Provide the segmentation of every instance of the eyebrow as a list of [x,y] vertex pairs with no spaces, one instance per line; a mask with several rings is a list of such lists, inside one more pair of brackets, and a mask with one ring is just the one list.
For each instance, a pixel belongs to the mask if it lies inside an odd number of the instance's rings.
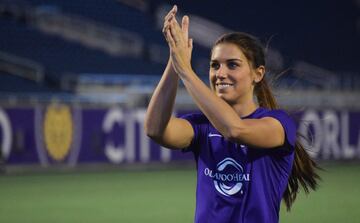
[[[226,59],[226,62],[231,62],[236,61],[243,62],[241,59],[237,58],[233,58],[229,59]],[[218,62],[218,60],[214,59],[216,60],[212,60],[209,62]]]

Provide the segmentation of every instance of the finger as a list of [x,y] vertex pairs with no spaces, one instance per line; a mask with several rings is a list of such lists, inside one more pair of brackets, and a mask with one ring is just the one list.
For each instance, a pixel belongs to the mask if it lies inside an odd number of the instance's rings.
[[175,18],[176,9],[175,11],[174,8],[173,8],[165,18],[164,20],[165,20],[162,32],[163,32],[165,36],[166,30],[167,28],[168,30],[171,21]]
[[166,30],[170,28],[170,26],[174,19],[176,20],[175,15],[171,15],[168,20],[167,19],[164,23],[163,30],[162,30],[165,35],[166,31]]
[[179,41],[180,40],[179,35],[180,31],[179,33],[180,28],[177,26],[179,26],[177,22],[174,19],[170,24],[169,30],[172,38],[173,39],[175,44],[177,44]]
[[170,38],[169,40],[168,32],[170,32],[169,29],[164,32],[164,36],[166,40],[169,45],[170,48]]
[[166,38],[171,48],[174,48],[176,45],[174,40],[171,34],[171,30],[170,32],[171,29],[169,29],[166,33],[166,37],[168,38]]
[[162,31],[164,34],[165,36],[166,34],[166,30],[169,29],[170,25],[170,22],[168,21],[167,20],[164,24]]
[[169,29],[170,28],[164,28],[162,31],[162,32],[165,37],[166,39],[167,37],[167,33]]
[[169,11],[165,17],[166,18],[173,15],[177,12],[177,7],[174,5],[170,11]]
[[176,14],[171,11],[169,13],[169,14],[164,17],[164,21],[168,21],[172,19],[175,15]]
[[188,46],[191,50],[193,47],[193,40],[191,37],[188,41]]
[[175,19],[175,15],[172,15],[168,17],[169,18],[165,20],[164,23],[163,27],[165,27],[163,29],[170,25],[171,22],[173,22],[171,21]]
[[171,27],[173,30],[174,31],[178,33],[182,33],[181,27],[180,26],[177,20],[176,19],[175,17],[174,19],[170,21],[171,25]]
[[165,21],[169,20],[169,19],[175,15],[177,11],[177,7],[175,4],[173,7],[164,18]]
[[188,35],[189,23],[189,18],[188,16],[184,16],[182,19],[182,24],[181,28],[183,32],[186,39],[188,39]]

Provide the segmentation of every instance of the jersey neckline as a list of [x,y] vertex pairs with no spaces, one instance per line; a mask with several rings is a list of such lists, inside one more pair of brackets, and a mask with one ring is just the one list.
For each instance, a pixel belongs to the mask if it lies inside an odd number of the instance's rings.
[[265,109],[266,108],[261,107],[257,107],[259,108],[256,108],[253,112],[248,115],[241,117],[241,119],[247,119],[252,118],[257,114]]

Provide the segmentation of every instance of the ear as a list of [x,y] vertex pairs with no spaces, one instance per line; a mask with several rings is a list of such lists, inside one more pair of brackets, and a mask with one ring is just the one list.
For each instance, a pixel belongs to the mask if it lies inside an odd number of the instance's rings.
[[254,82],[257,83],[259,83],[264,77],[265,71],[265,67],[262,65],[257,68],[255,70],[254,74],[255,74],[254,78]]

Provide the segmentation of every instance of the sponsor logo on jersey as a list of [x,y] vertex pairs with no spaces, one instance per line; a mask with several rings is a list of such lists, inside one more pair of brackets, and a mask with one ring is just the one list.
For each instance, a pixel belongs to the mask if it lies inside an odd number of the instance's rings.
[[230,196],[234,195],[238,193],[243,193],[243,183],[250,181],[250,173],[244,173],[243,167],[232,158],[226,158],[217,164],[216,170],[212,170],[208,168],[205,168],[204,173],[207,176],[213,179],[214,185],[217,191],[221,194],[226,196]]

